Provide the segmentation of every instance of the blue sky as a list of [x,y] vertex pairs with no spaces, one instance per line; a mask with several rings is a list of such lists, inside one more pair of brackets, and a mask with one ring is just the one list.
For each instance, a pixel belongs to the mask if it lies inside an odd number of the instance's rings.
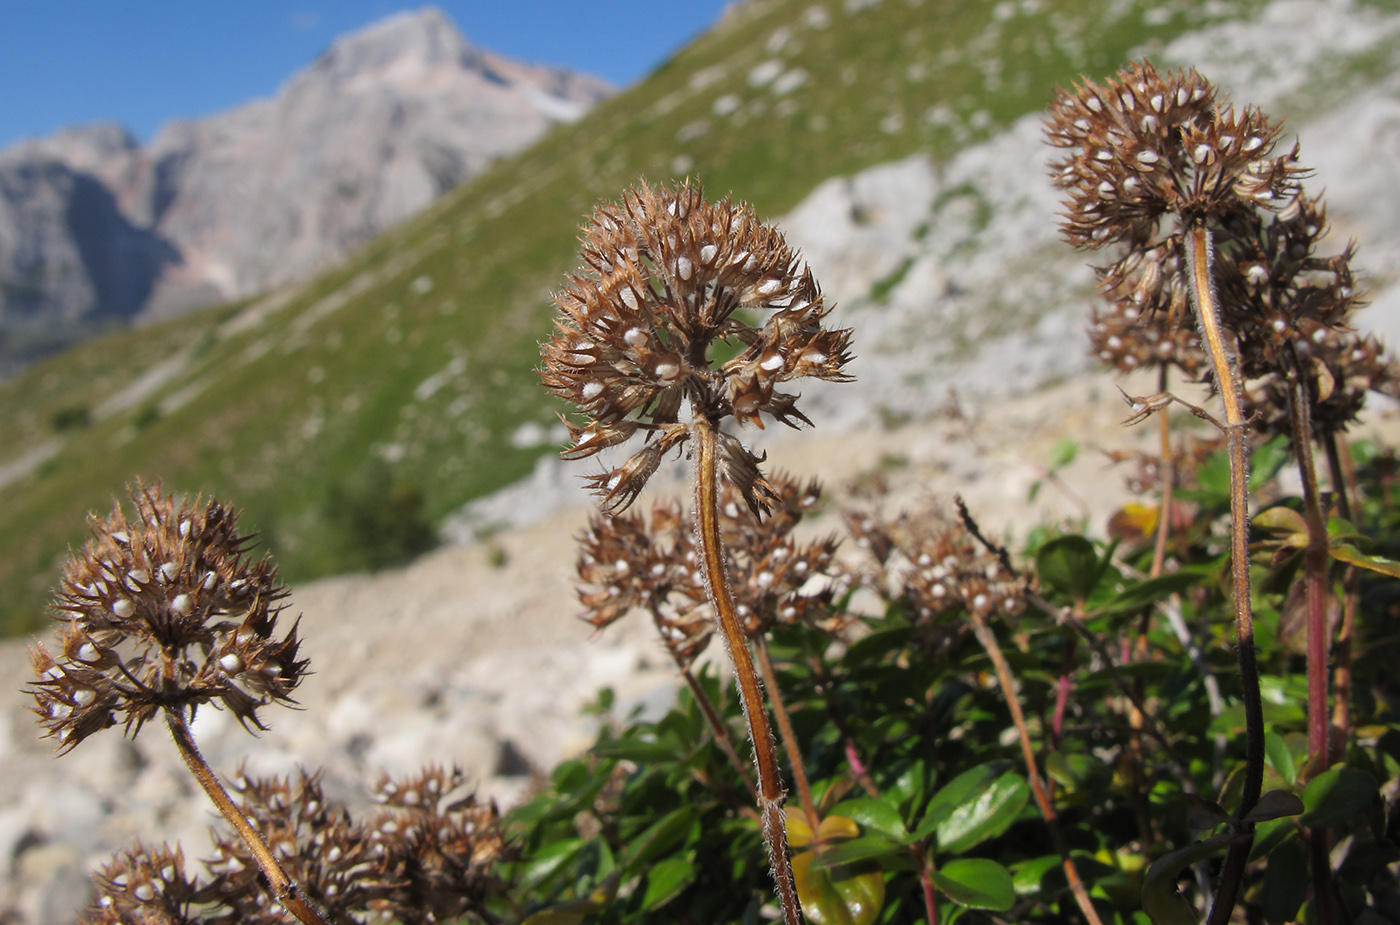
[[[26,136],[46,135],[63,126],[98,121],[120,121],[146,141],[166,120],[203,116],[276,91],[282,81],[315,58],[337,36],[404,9],[423,5],[369,0],[0,0],[0,149]],[[590,71],[623,86],[640,78],[719,17],[726,0],[441,0],[437,3],[473,42],[514,57]]]

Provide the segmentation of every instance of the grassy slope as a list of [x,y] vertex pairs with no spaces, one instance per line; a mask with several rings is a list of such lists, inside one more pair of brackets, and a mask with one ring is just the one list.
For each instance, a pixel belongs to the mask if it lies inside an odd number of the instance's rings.
[[[1150,4],[1124,0],[970,3],[959,0],[767,0],[745,4],[637,86],[451,194],[421,216],[375,241],[343,266],[309,282],[251,324],[247,305],[215,307],[160,326],[110,336],[59,357],[0,387],[0,467],[47,444],[50,458],[0,489],[0,629],[12,633],[34,627],[65,550],[82,542],[84,511],[109,509],[111,496],[133,478],[162,479],[168,489],[215,494],[245,506],[249,523],[266,535],[291,580],[352,566],[330,537],[322,512],[331,486],[353,482],[387,458],[396,479],[420,489],[430,519],[524,475],[547,446],[514,446],[511,438],[525,421],[549,427],[554,408],[533,382],[538,340],[549,334],[549,292],[572,265],[576,228],[596,200],[614,197],[640,175],[655,180],[697,174],[712,195],[734,191],[769,215],[782,214],[823,179],[923,150],[939,158],[1046,104],[1055,88],[1081,72],[1110,73],[1129,53],[1206,22],[1196,3]],[[54,412],[80,405],[95,411],[88,427],[55,432]],[[124,403],[111,401],[155,369],[165,380]],[[1230,5],[1214,3],[1211,15],[1230,15]]]

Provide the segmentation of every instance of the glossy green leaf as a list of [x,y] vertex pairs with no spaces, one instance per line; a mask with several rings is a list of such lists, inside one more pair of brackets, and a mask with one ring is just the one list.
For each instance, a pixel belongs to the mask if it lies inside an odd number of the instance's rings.
[[1163,856],[1147,869],[1142,888],[1142,908],[1155,925],[1200,925],[1201,915],[1180,893],[1177,886],[1181,873],[1191,865],[1220,853],[1238,836],[1222,835],[1196,843]]
[[669,857],[658,862],[647,871],[645,891],[642,902],[643,911],[650,911],[664,905],[672,900],[693,883],[698,875],[698,870],[690,857]]
[[1373,775],[1355,768],[1339,766],[1327,770],[1310,781],[1304,791],[1303,801],[1307,809],[1298,821],[1303,825],[1314,828],[1330,828],[1342,825],[1356,815],[1376,798],[1379,787]]
[[904,839],[908,834],[898,810],[888,802],[871,798],[860,798],[839,803],[830,810],[830,814],[842,816],[853,819],[866,829],[883,834],[895,839]]
[[682,842],[698,816],[698,809],[693,805],[687,804],[667,814],[640,834],[629,841],[626,852],[622,857],[620,867],[630,872],[638,872],[638,868],[647,864],[652,860],[669,852]]
[[989,838],[997,836],[1008,828],[1028,802],[1030,795],[1029,786],[1019,774],[1008,772],[958,806],[935,830],[939,852],[960,854]]
[[839,842],[824,848],[817,852],[817,857],[811,862],[813,870],[818,870],[854,864],[865,861],[875,861],[907,854],[907,847],[898,841],[878,835],[868,835]]
[[1015,900],[1015,891],[1013,877],[1006,868],[993,860],[980,858],[955,859],[929,875],[936,886],[956,903],[971,908],[1003,912],[1011,908]]
[[922,819],[912,834],[913,840],[921,840],[930,835],[949,818],[958,807],[970,802],[995,781],[1010,770],[1011,764],[1006,761],[993,761],[970,769],[958,775],[937,791],[929,802]]
[[1076,601],[1087,599],[1097,583],[1103,571],[1103,564],[1094,545],[1087,539],[1078,535],[1056,537],[1042,546],[1036,554],[1036,572],[1042,584]]
[[815,866],[816,852],[804,851],[791,858],[795,885],[805,918],[814,925],[873,925],[884,906],[885,890],[884,876],[877,866],[867,865],[854,868],[844,866],[832,867]]
[[528,888],[532,888],[544,882],[563,866],[574,858],[588,846],[586,840],[574,838],[560,841],[547,845],[525,865],[520,878],[522,885]]
[[1333,558],[1350,564],[1392,577],[1400,577],[1400,562],[1380,556],[1366,554],[1348,544],[1341,544],[1330,547],[1330,553]]

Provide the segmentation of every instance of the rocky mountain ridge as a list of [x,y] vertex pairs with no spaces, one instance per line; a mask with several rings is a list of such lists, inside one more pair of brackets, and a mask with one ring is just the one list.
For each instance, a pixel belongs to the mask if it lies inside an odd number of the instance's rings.
[[166,317],[198,305],[241,298],[296,280],[342,257],[506,154],[522,149],[558,122],[572,121],[612,90],[604,81],[571,71],[513,61],[470,43],[440,10],[431,7],[390,17],[337,40],[318,60],[289,79],[276,94],[206,118],[168,124],[145,146],[116,124],[77,127],[0,151],[0,368],[88,329]]

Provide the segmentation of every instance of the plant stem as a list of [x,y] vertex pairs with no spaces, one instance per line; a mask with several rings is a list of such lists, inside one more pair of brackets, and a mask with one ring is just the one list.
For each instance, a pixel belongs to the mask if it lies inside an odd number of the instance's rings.
[[327,919],[307,898],[301,889],[285,872],[265,842],[220,782],[201,754],[181,710],[175,707],[167,707],[164,711],[169,728],[176,745],[187,766],[216,807],[243,840],[268,881],[269,888],[279,903],[305,925],[329,925]]
[[792,766],[794,780],[805,815],[815,837],[820,825],[820,820],[813,801],[810,787],[801,753],[778,684],[765,637],[760,636],[755,640],[758,662],[778,726],[780,735]]
[[739,757],[734,747],[727,727],[701,685],[687,666],[683,666],[678,664],[680,672],[692,692],[701,711],[710,727],[716,743],[730,761],[753,798],[757,799],[758,791],[749,772]]
[[[1356,611],[1359,598],[1360,572],[1355,566],[1347,566],[1343,581],[1344,591],[1341,624],[1333,644],[1333,658],[1334,666],[1333,687],[1336,693],[1333,705],[1332,730],[1335,737],[1333,744],[1339,753],[1344,751],[1350,728],[1351,654]],[[1344,445],[1339,449],[1336,433],[1327,432],[1324,441],[1329,467],[1329,475],[1341,519],[1353,523],[1353,512],[1350,499],[1356,492],[1354,473],[1348,452],[1345,466],[1343,460]]]
[[1081,911],[1090,925],[1102,925],[1077,870],[1058,824],[1057,815],[1039,775],[1033,747],[1015,689],[1013,677],[1008,663],[990,627],[981,615],[973,612],[972,616],[974,633],[993,663],[999,684],[1017,730],[1027,775],[1032,791],[1061,859],[1070,888]]
[[1329,765],[1328,664],[1329,649],[1327,610],[1330,563],[1326,522],[1322,510],[1311,436],[1311,393],[1302,375],[1298,358],[1295,354],[1286,358],[1289,386],[1289,406],[1294,450],[1302,483],[1305,520],[1308,540],[1304,555],[1306,615],[1309,759],[1313,774],[1322,773]]
[[742,708],[753,748],[759,788],[758,808],[786,925],[801,925],[803,919],[788,855],[783,803],[784,795],[776,757],[775,744],[765,708],[762,690],[741,624],[736,613],[725,570],[719,518],[718,489],[718,434],[714,423],[698,412],[691,426],[695,451],[695,516],[698,544],[701,550],[707,591],[734,671]]
[[[1225,345],[1212,276],[1212,245],[1210,232],[1201,219],[1188,225],[1184,238],[1192,304],[1213,365],[1217,388],[1224,406],[1231,489],[1231,554],[1237,654],[1241,677],[1246,726],[1246,763],[1238,818],[1252,810],[1260,797],[1264,765],[1264,730],[1258,669],[1254,644],[1248,541],[1248,457],[1246,443],[1247,425],[1243,417],[1237,382]],[[1236,903],[1252,842],[1253,825],[1242,822],[1241,831],[1251,836],[1230,846],[1222,869],[1219,886],[1207,925],[1226,925]]]

